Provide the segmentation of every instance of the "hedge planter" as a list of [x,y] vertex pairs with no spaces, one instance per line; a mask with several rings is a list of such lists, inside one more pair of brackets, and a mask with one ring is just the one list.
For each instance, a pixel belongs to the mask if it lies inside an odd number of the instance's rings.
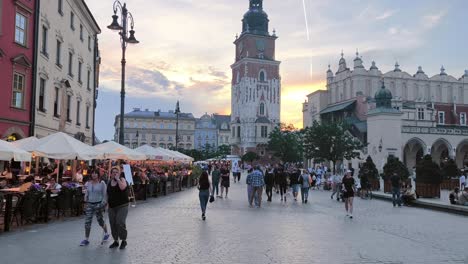
[[416,185],[416,191],[417,195],[421,198],[440,198],[440,184],[430,184],[417,182]]
[[441,185],[441,189],[448,190],[452,190],[459,186],[459,179],[444,179]]

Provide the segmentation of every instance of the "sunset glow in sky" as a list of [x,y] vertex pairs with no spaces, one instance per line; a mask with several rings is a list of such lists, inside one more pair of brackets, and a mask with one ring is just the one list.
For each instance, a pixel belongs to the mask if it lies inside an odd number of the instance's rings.
[[[375,59],[379,69],[385,72],[393,69],[393,65],[398,61],[402,70],[414,75],[420,65],[429,76],[439,73],[442,64],[449,75],[459,78],[468,67],[468,56],[465,12],[468,7],[468,2],[462,0],[440,1],[436,0],[390,1],[352,0],[347,1],[337,0],[318,1],[312,0],[264,0],[264,9],[269,15],[271,32],[275,28],[278,36],[276,59],[281,61],[282,93],[282,121],[302,128],[302,106],[307,94],[325,87],[327,65],[331,64],[332,71],[336,71],[342,49],[350,68],[358,48],[367,69]],[[199,117],[206,113],[230,114],[230,97],[231,65],[234,61],[235,48],[233,42],[241,29],[241,20],[249,5],[249,0],[128,0],[127,5],[135,20],[136,37],[141,43],[127,48],[127,88],[126,113],[137,107],[144,109],[168,111],[175,108],[176,101],[180,100],[181,112],[190,112]],[[96,134],[100,140],[113,138],[114,131],[113,122],[120,109],[120,69],[121,52],[118,34],[106,28],[111,21],[113,0],[94,1],[86,0],[102,30],[99,39],[102,60],[98,104],[96,112]]]

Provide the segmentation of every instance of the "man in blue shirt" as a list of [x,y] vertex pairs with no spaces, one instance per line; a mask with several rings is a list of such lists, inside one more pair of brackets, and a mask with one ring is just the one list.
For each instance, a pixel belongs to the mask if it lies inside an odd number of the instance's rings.
[[253,207],[253,201],[255,194],[256,192],[258,196],[258,206],[256,207],[260,208],[261,206],[263,187],[265,185],[264,180],[264,176],[262,172],[259,167],[260,166],[256,166],[253,172],[248,176],[249,180],[248,179],[248,184],[252,186],[252,191],[249,198],[249,203],[250,207]]

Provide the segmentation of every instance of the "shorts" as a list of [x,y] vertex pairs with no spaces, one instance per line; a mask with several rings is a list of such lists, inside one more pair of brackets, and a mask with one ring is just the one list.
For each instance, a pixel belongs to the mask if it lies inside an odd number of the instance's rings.
[[298,193],[301,186],[300,184],[293,184],[292,186],[293,192],[294,192]]
[[354,191],[345,191],[343,194],[343,198],[345,199],[347,198],[354,197]]

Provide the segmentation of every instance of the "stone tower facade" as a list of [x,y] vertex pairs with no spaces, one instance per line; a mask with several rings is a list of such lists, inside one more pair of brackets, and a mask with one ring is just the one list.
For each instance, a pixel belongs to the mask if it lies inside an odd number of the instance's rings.
[[268,16],[263,10],[263,0],[250,0],[250,6],[242,21],[242,32],[234,42],[236,47],[235,56],[235,63],[231,65],[232,71],[231,110],[231,141],[233,155],[242,155],[252,150],[261,156],[265,155],[268,136],[272,129],[280,123],[281,89],[281,80],[279,72],[280,61],[275,60],[275,42],[277,38],[274,29],[271,35],[268,29],[269,20]]

